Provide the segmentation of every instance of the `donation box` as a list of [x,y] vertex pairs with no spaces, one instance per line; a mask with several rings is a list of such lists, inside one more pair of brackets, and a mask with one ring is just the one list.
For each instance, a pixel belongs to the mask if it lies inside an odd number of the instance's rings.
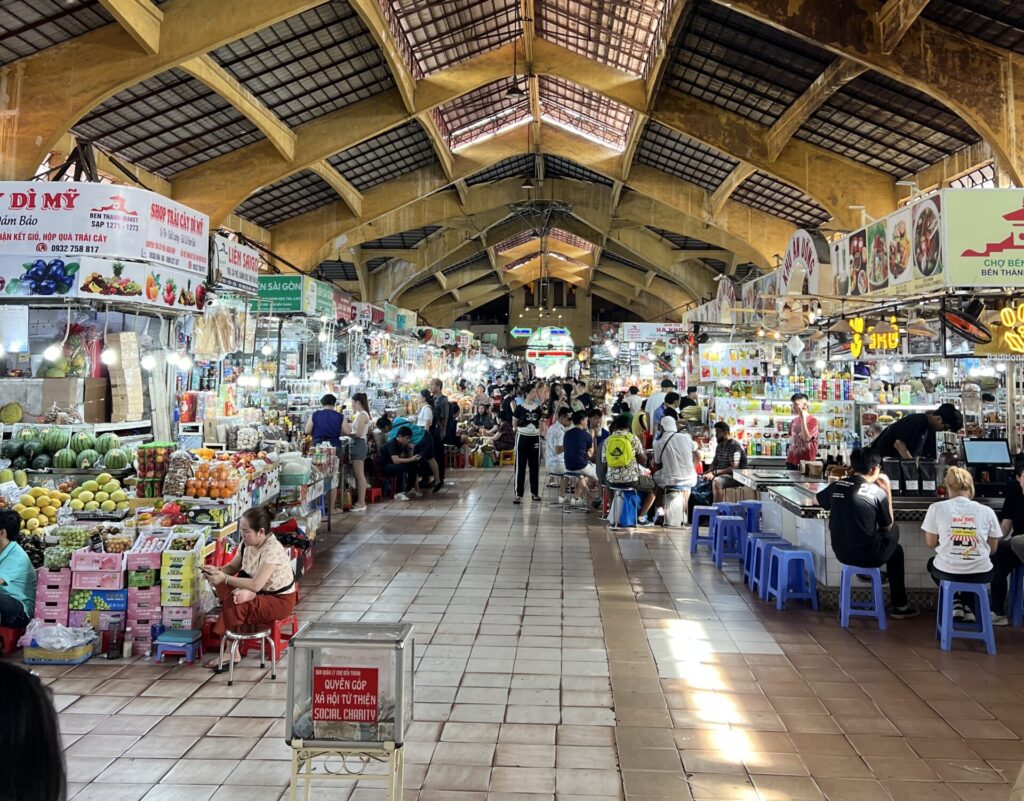
[[310,622],[289,641],[288,695],[286,740],[337,748],[392,744],[403,745],[405,731],[412,719],[414,650],[413,625],[395,624]]

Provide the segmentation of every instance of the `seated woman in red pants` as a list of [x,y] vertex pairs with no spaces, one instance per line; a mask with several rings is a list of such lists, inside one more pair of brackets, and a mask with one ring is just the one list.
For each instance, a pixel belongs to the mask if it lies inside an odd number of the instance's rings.
[[[296,603],[295,585],[290,554],[271,532],[272,516],[267,507],[254,507],[244,513],[239,523],[241,544],[230,563],[220,568],[206,566],[202,569],[220,600],[222,610],[213,631],[222,636],[226,630],[235,630],[239,625],[252,624],[268,625],[291,615]],[[214,658],[207,665],[221,671],[226,665]],[[236,663],[241,659],[235,651],[231,657]]]

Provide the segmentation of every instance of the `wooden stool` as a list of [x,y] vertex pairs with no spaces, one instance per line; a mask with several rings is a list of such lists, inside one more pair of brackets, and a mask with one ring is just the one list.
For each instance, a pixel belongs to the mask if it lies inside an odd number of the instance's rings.
[[500,451],[500,457],[499,466],[515,465],[515,451],[513,450]]

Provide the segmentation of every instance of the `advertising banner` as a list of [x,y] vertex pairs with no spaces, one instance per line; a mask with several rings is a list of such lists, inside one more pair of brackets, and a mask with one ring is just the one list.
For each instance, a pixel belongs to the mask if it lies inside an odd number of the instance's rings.
[[990,189],[986,190],[948,190],[942,193],[946,221],[945,236],[948,282],[951,287],[1015,287],[1024,285],[1024,189]]
[[384,309],[384,326],[386,331],[391,332],[395,331],[397,327],[398,307],[397,307],[390,303],[385,302]]
[[335,319],[347,322],[352,321],[355,317],[355,305],[352,296],[342,290],[334,289],[333,298]]
[[145,190],[108,184],[0,181],[0,254],[34,255],[44,261],[92,256],[149,261],[206,278],[209,265],[209,217],[160,195]]
[[311,719],[316,722],[335,722],[374,723],[378,718],[378,703],[379,677],[377,668],[352,667],[313,666],[313,690],[311,702]]
[[255,311],[281,313],[295,313],[303,311],[304,291],[304,276],[297,274],[284,274],[280,275],[259,275],[259,296],[251,302],[251,308]]
[[244,294],[253,295],[257,294],[259,287],[259,275],[262,259],[258,251],[218,234],[212,238],[211,280],[215,286],[227,288]]
[[335,306],[334,299],[335,288],[331,285],[307,276],[305,279],[306,283],[304,295],[304,310],[307,315],[320,317],[324,316],[334,321]]
[[627,342],[649,342],[661,339],[682,336],[689,326],[683,323],[623,323],[619,330],[620,340]]
[[819,232],[800,229],[790,238],[782,264],[779,284],[784,294],[805,294],[820,294],[827,289],[831,279],[830,262],[831,256],[828,241]]

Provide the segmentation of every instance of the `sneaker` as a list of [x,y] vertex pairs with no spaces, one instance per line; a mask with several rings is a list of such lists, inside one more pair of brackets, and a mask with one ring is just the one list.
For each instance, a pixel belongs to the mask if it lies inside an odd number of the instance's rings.
[[516,496],[513,500],[513,504],[514,504],[518,505],[522,503],[522,497],[520,496]]
[[558,496],[558,504],[564,504],[565,500],[564,496]]
[[955,621],[963,621],[965,618],[965,609],[963,605],[960,601],[956,600],[953,604],[953,608],[952,619]]
[[443,487],[443,483],[439,482],[433,486],[432,491],[433,495],[434,494],[438,493]]
[[994,612],[991,612],[991,618],[993,626],[1009,626],[1009,621],[1007,616],[998,614]]
[[665,515],[665,511],[664,507],[659,506],[656,510],[655,518],[664,517]]
[[962,619],[964,623],[972,624],[976,622],[976,617],[974,611],[970,608],[964,605],[963,611],[963,615]]
[[412,489],[407,493],[410,498],[422,497],[422,491],[415,489]]
[[352,507],[350,511],[355,512],[363,512],[367,509],[366,505],[361,505],[363,506],[356,506]]
[[533,495],[531,496],[533,501],[538,502],[542,501],[542,497],[538,495]]
[[648,522],[648,519],[646,515],[642,515],[637,517],[637,526],[646,526]]
[[900,607],[895,607],[890,610],[888,616],[894,619],[903,619],[913,617],[919,615],[919,610],[908,605]]
[[405,502],[410,501],[410,496],[405,493],[400,492],[395,495],[395,500],[401,501]]

